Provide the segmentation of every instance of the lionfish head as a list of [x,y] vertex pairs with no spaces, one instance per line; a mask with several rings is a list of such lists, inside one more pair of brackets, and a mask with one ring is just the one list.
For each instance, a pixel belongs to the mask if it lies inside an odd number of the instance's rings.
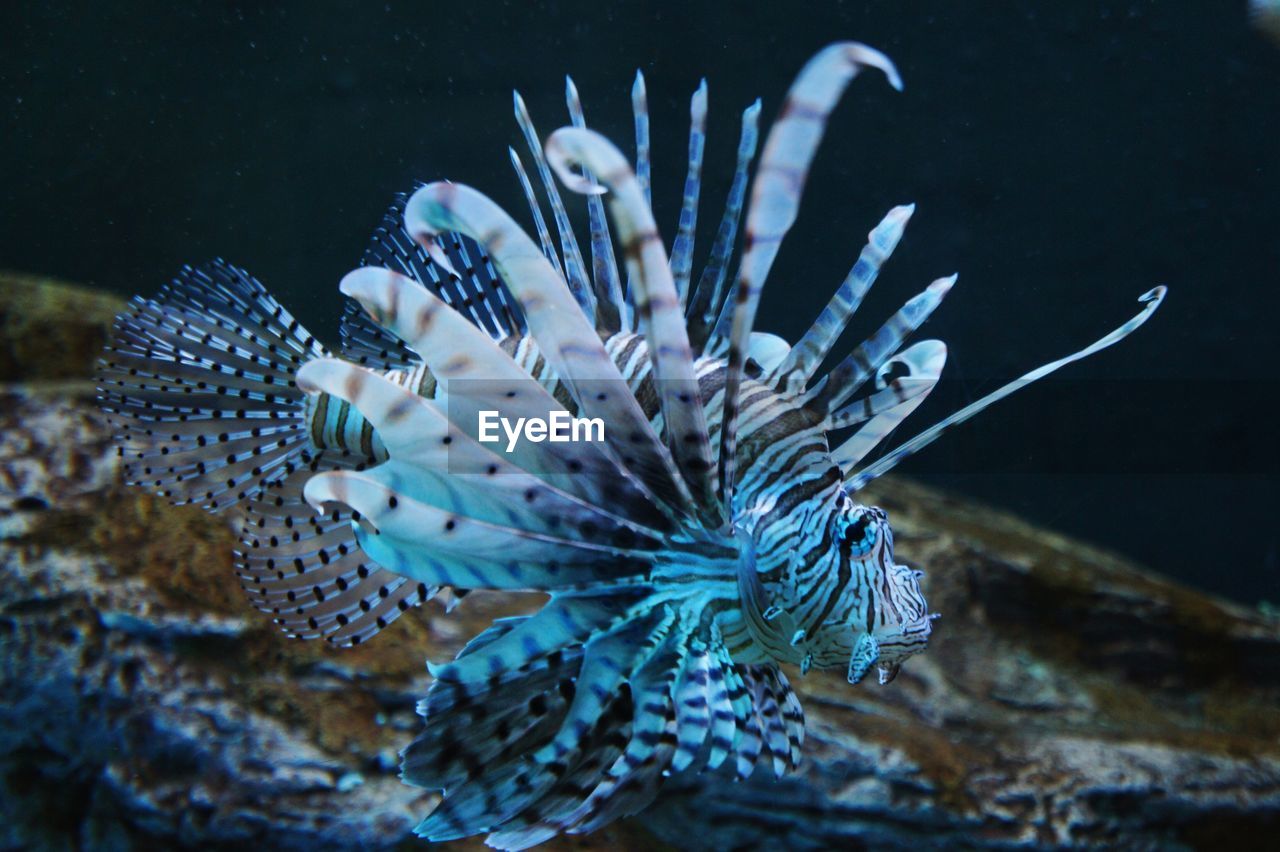
[[848,678],[851,683],[858,683],[874,664],[877,668],[881,685],[894,680],[904,660],[925,650],[935,616],[930,614],[920,587],[923,572],[895,562],[892,533],[887,514],[882,508],[859,505],[846,496],[841,498],[839,507],[833,518],[833,546],[839,550],[838,576],[849,578],[842,620],[824,626],[827,640],[848,666]]

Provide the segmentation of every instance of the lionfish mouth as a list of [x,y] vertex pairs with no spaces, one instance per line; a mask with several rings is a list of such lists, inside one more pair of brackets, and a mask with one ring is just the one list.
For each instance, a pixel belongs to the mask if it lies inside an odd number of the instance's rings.
[[[825,375],[821,367],[900,238],[915,207],[897,206],[884,217],[819,319],[794,345],[755,330],[760,296],[781,243],[797,216],[808,171],[835,105],[852,79],[870,67],[901,89],[898,73],[885,55],[854,42],[824,48],[802,68],[766,138],[748,195],[760,105],[744,111],[735,171],[717,234],[700,276],[692,270],[705,134],[706,84],[694,93],[683,203],[669,256],[650,205],[649,118],[642,76],[633,88],[636,164],[587,124],[572,82],[567,93],[570,122],[542,143],[518,94],[515,114],[552,213],[555,240],[519,154],[510,154],[536,229],[533,239],[488,197],[463,184],[436,182],[396,199],[356,270],[343,279],[342,357],[332,357],[248,272],[221,261],[185,269],[153,298],[136,298],[119,318],[101,364],[102,405],[117,428],[127,478],[177,502],[245,513],[237,573],[252,602],[292,635],[352,645],[369,640],[411,608],[439,595],[452,607],[471,588],[549,592],[544,608],[526,617],[498,620],[445,665],[432,665],[422,733],[403,753],[402,779],[446,794],[416,831],[434,841],[487,832],[494,846],[523,849],[562,832],[587,832],[647,806],[669,774],[732,765],[745,778],[763,758],[779,776],[796,765],[804,735],[803,712],[779,663],[847,665],[851,683],[877,665],[882,684],[927,643],[931,624],[915,578],[890,577],[912,617],[899,634],[800,630],[799,625],[884,625],[898,605],[853,584],[878,583],[897,566],[866,562],[856,579],[837,560],[873,552],[867,522],[840,527],[847,540],[833,544],[831,514],[856,510],[848,497],[953,426],[1024,385],[1120,340],[1146,321],[1165,295],[1161,286],[1145,294],[1139,314],[1083,350],[1035,369],[868,463],[867,459],[935,387],[947,352],[938,340],[905,344],[953,287],[955,275],[937,279]],[[476,416],[487,411],[506,417],[568,413],[605,424],[601,443],[533,442],[504,454],[481,441]],[[586,262],[554,176],[585,198],[590,229]],[[729,275],[744,210],[745,236],[735,275]]]

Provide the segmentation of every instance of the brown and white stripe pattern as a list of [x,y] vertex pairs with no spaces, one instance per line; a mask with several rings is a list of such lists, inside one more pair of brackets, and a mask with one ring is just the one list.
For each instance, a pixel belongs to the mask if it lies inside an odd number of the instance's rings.
[[902,84],[891,61],[878,51],[856,43],[839,43],[826,48],[807,63],[791,87],[778,118],[769,133],[755,177],[747,218],[742,261],[732,294],[732,315],[728,344],[728,370],[722,422],[719,483],[726,503],[731,502],[735,476],[737,425],[740,410],[739,391],[746,358],[746,348],[753,328],[760,295],[782,240],[794,222],[810,165],[824,131],[827,119],[846,86],[865,67],[881,69],[896,89]]
[[563,182],[582,191],[594,191],[571,170],[575,165],[587,169],[609,190],[610,205],[631,282],[635,287],[634,301],[642,332],[646,340],[661,404],[667,446],[706,526],[719,526],[724,516],[716,502],[713,464],[702,399],[694,375],[693,354],[688,340],[682,300],[651,211],[625,158],[606,138],[585,129],[563,128],[552,135],[547,144],[548,158]]

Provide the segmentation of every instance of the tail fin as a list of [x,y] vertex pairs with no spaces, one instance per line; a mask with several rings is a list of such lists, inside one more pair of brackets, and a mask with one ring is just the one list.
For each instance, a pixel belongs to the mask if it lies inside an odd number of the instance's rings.
[[187,267],[153,299],[135,298],[118,319],[99,364],[99,402],[117,434],[127,482],[153,489],[177,504],[194,503],[214,512],[258,496],[267,485],[281,480],[310,459],[304,395],[295,384],[294,375],[302,363],[325,354],[323,348],[246,272],[219,259],[196,268]]

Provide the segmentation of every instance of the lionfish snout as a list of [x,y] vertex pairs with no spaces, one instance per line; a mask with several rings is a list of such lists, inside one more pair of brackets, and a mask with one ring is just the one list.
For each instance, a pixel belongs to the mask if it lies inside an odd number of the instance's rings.
[[922,571],[900,564],[892,564],[886,571],[886,622],[877,632],[879,652],[877,663],[880,684],[887,684],[895,678],[903,662],[910,657],[926,650],[933,622],[938,616],[929,612],[919,584],[924,575]]
[[847,564],[852,585],[851,605],[843,630],[842,645],[847,649],[848,681],[858,683],[874,665],[878,670],[880,683],[885,684],[893,680],[905,660],[926,648],[934,616],[930,614],[919,584],[924,572],[894,562],[893,537],[887,513],[878,507],[862,507],[846,497],[842,499],[840,509],[834,520],[842,561]]

